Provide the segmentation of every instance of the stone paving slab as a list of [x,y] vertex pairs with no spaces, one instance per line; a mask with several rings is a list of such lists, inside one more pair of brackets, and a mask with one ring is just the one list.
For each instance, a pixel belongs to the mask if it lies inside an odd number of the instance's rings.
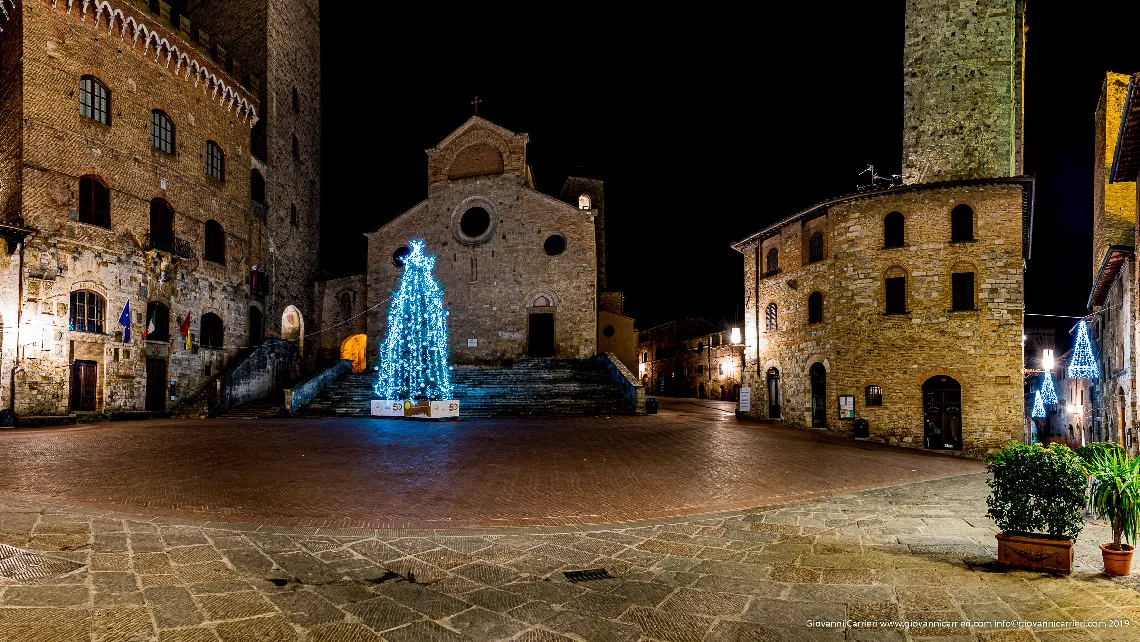
[[[750,511],[630,524],[567,528],[328,532],[320,528],[229,528],[216,523],[144,517],[0,498],[0,542],[62,564],[60,574],[21,580],[0,577],[0,640],[209,642],[257,640],[358,641],[698,642],[815,640],[1027,642],[1140,640],[1140,574],[1113,579],[1101,574],[1098,543],[1109,537],[1104,524],[1090,522],[1077,545],[1077,570],[1067,577],[996,568],[994,527],[985,517],[985,475],[973,474]],[[563,571],[605,567],[614,578],[571,584]],[[857,627],[855,622],[894,622],[913,620],[912,627]],[[962,626],[965,621],[988,622],[989,626]],[[1024,628],[1026,622],[1042,622],[1048,627]]]

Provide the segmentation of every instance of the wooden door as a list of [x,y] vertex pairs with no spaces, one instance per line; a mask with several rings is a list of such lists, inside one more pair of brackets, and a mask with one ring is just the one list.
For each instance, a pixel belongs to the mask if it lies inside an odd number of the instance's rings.
[[826,378],[826,369],[821,363],[814,363],[810,370],[812,427],[817,428],[823,428],[827,426],[826,415],[827,411]]
[[73,364],[71,394],[71,406],[73,411],[96,411],[97,374],[98,368],[97,362],[93,361],[76,360]]
[[554,332],[554,314],[548,313],[533,313],[528,315],[528,357],[551,357],[555,355]]
[[166,408],[167,385],[166,380],[166,361],[162,359],[147,358],[146,363],[146,402],[145,409],[154,412],[164,412]]

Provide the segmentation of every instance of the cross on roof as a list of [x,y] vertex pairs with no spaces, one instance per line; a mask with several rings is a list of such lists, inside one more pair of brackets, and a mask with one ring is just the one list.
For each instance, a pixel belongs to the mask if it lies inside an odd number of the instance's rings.
[[475,99],[470,103],[475,106],[474,107],[474,113],[477,114],[478,110],[478,104],[482,102],[484,102],[477,97],[479,96],[475,96]]

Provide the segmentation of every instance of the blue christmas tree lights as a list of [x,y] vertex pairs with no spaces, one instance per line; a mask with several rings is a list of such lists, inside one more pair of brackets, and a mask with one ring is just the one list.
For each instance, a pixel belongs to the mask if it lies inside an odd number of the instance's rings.
[[1034,395],[1034,402],[1030,414],[1031,417],[1038,418],[1045,418],[1046,414],[1040,390],[1037,390]]
[[442,288],[432,275],[436,257],[424,253],[425,241],[417,239],[409,242],[410,252],[404,259],[405,268],[398,289],[393,295],[388,314],[387,336],[381,346],[380,374],[374,391],[383,399],[411,401],[448,400],[452,398],[452,388],[448,366],[448,349],[447,312],[444,308]]
[[1078,332],[1071,359],[1066,372],[1067,378],[1072,379],[1099,379],[1099,370],[1094,358],[1085,320],[1081,320],[1078,326]]
[[1046,405],[1051,405],[1058,404],[1059,401],[1052,378],[1051,372],[1045,371],[1041,386],[1039,389],[1042,401]]

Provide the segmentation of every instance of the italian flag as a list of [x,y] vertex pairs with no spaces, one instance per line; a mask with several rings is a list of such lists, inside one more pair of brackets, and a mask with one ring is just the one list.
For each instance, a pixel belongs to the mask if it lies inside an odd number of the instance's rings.
[[149,335],[155,331],[156,327],[156,319],[157,305],[152,311],[152,315],[147,325],[144,329],[141,337],[145,340]]

